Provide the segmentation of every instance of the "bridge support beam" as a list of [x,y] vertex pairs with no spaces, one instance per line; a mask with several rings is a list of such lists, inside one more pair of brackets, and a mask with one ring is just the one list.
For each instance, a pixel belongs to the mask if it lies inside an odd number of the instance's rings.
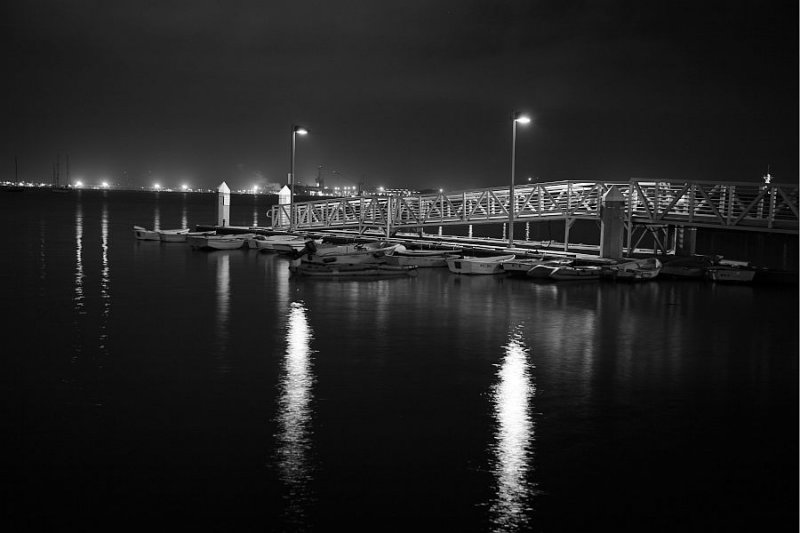
[[622,258],[623,252],[624,219],[625,209],[625,198],[616,186],[612,185],[607,192],[603,195],[601,209],[601,227],[600,250],[600,258],[617,259]]

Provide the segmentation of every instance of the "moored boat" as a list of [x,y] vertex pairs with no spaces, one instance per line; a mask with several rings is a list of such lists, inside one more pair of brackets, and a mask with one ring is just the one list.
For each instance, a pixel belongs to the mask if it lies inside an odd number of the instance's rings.
[[660,275],[667,278],[684,279],[703,279],[707,268],[714,265],[714,261],[711,257],[705,256],[693,256],[689,257],[684,257],[668,260],[664,260],[661,270]]
[[447,257],[456,257],[460,256],[460,249],[394,249],[386,254],[385,259],[387,264],[401,266],[415,266],[421,268],[447,267]]
[[134,234],[137,240],[141,240],[160,241],[160,236],[158,231],[152,230],[148,230],[143,227],[139,226],[133,226]]
[[755,270],[753,269],[733,266],[718,265],[706,268],[706,275],[707,279],[717,282],[740,283],[748,283],[752,282],[755,276]]
[[603,267],[602,272],[603,276],[612,279],[623,281],[642,281],[654,279],[659,275],[662,267],[661,261],[657,258],[651,257],[652,258],[637,259]]
[[188,233],[191,231],[187,228],[183,229],[159,230],[157,232],[161,241],[164,242],[186,242]]
[[283,234],[278,234],[274,235],[257,235],[247,240],[247,246],[251,249],[256,249],[260,251],[278,251],[276,245],[285,243],[291,245],[291,243],[304,242],[302,237],[297,235]]
[[579,266],[572,265],[568,266],[561,266],[557,267],[549,274],[549,278],[556,281],[592,280],[600,279],[602,267],[598,266],[593,266],[589,265],[585,266]]
[[565,258],[561,259],[552,259],[542,260],[535,264],[527,270],[526,275],[531,278],[538,279],[550,279],[550,275],[558,268],[572,265],[574,261],[572,259]]
[[312,251],[303,257],[302,262],[322,264],[341,264],[386,263],[386,253],[406,248],[401,244],[390,244],[383,242],[373,242],[369,243],[362,243],[342,245],[327,245],[323,244],[318,246],[314,245]]
[[475,274],[479,275],[483,274],[488,275],[501,274],[505,273],[502,267],[503,262],[514,259],[514,254],[481,257],[474,256],[452,257],[447,258],[447,264],[449,271],[458,274]]
[[501,263],[501,266],[505,272],[511,275],[520,275],[525,276],[530,269],[541,263],[542,259],[538,258],[523,257],[521,258],[515,258]]
[[249,233],[247,234],[217,234],[202,236],[194,236],[189,240],[187,240],[192,248],[198,249],[225,250],[237,249],[245,247],[248,239],[256,234]]
[[372,264],[368,263],[356,264],[323,264],[298,261],[289,267],[291,272],[296,275],[319,278],[369,278],[400,277],[412,275],[416,274],[417,267],[413,266],[400,266],[384,264]]

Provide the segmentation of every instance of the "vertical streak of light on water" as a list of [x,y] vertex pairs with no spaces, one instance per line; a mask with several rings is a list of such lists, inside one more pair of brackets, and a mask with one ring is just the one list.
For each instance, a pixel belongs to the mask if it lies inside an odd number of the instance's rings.
[[252,226],[257,228],[258,224],[258,211],[257,196],[255,195],[252,197],[254,198],[253,209],[253,221]]
[[[154,211],[154,223],[153,230],[155,231],[159,231],[160,229],[160,208],[158,204],[156,204]],[[156,193],[156,201],[158,201],[158,196]]]
[[183,199],[182,209],[181,224],[181,229],[186,229],[188,226],[187,208],[186,203],[186,195],[184,192]]
[[302,530],[305,526],[305,509],[307,504],[313,500],[309,485],[312,478],[312,469],[309,458],[312,445],[311,425],[312,419],[311,403],[313,395],[312,351],[311,346],[313,334],[308,321],[306,308],[302,302],[291,302],[286,331],[287,346],[278,402],[277,460],[281,479],[286,487],[284,498],[286,503],[285,518],[294,529]]
[[216,328],[217,344],[218,348],[217,355],[217,371],[221,374],[228,374],[231,370],[231,366],[227,356],[228,344],[229,336],[228,335],[230,299],[230,256],[226,253],[222,252],[217,258],[217,282],[216,286],[217,306]]
[[81,333],[81,324],[83,315],[85,315],[84,277],[83,258],[83,215],[82,204],[79,197],[76,207],[75,216],[75,260],[76,264],[74,278],[74,292],[73,299],[74,321],[73,321],[75,340],[73,346],[73,350],[72,361],[74,362],[81,358],[83,350],[83,345]]
[[494,470],[497,492],[490,508],[494,531],[518,531],[528,529],[531,500],[534,495],[533,486],[526,478],[533,469],[533,454],[534,426],[531,416],[532,401],[535,391],[531,373],[533,366],[529,361],[530,354],[523,341],[521,328],[517,327],[511,332],[502,361],[497,372],[498,382],[493,389],[494,416],[496,424],[495,442],[493,446]]
[[108,205],[104,198],[101,217],[101,261],[100,284],[101,313],[100,328],[98,343],[101,357],[105,358],[108,354],[108,324],[111,306],[110,276],[109,249],[109,222]]

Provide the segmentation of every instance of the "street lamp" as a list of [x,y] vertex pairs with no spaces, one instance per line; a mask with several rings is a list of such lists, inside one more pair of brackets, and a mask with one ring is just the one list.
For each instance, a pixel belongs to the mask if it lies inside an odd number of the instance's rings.
[[511,168],[511,181],[509,195],[509,201],[508,236],[508,247],[511,248],[514,246],[514,218],[515,198],[514,194],[515,180],[515,160],[517,123],[524,124],[530,123],[531,119],[515,111],[512,115],[512,145]]
[[295,223],[294,206],[294,196],[295,174],[295,162],[296,140],[296,135],[306,135],[309,131],[299,125],[295,125],[292,127],[291,148],[291,158],[289,179],[290,183],[290,231],[294,230]]

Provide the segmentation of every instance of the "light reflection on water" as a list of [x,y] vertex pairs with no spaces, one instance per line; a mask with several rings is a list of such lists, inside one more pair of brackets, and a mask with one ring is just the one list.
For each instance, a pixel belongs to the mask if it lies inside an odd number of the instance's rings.
[[[156,204],[154,208],[154,222],[153,227],[154,231],[156,231],[160,230],[160,209],[157,203]],[[156,195],[156,198],[158,198],[158,195]]]
[[186,201],[186,196],[184,193],[183,200],[181,219],[181,228],[185,230],[188,226],[188,221]]
[[230,299],[230,255],[224,252],[211,256],[216,258],[217,273],[216,282],[217,314],[216,319],[217,363],[216,369],[218,373],[225,375],[231,371],[231,364],[227,353],[229,321]]
[[531,373],[533,366],[529,361],[529,350],[524,343],[521,328],[517,327],[510,335],[502,362],[497,371],[498,382],[494,388],[492,396],[496,426],[495,442],[492,447],[494,454],[494,473],[497,491],[489,511],[496,531],[515,531],[527,528],[532,505],[533,485],[527,478],[533,467],[533,454],[534,426],[531,416],[532,401],[535,391]]
[[310,346],[313,336],[308,320],[306,308],[302,302],[291,302],[286,329],[286,341],[287,345],[280,387],[280,395],[278,401],[278,411],[277,460],[281,480],[285,485],[286,519],[289,524],[303,525],[308,502],[313,498],[309,486],[313,474],[310,462],[310,456],[312,445],[312,434],[311,427],[312,417],[313,377],[311,356],[313,352]]
[[75,337],[73,347],[72,362],[76,362],[83,355],[83,339],[81,333],[81,326],[83,318],[86,314],[85,306],[84,283],[83,248],[83,211],[80,199],[76,205],[75,218],[75,263],[73,304],[74,314],[73,329]]
[[105,200],[102,205],[101,224],[101,261],[100,284],[101,314],[99,340],[98,338],[100,352],[103,356],[107,355],[108,350],[107,346],[108,340],[108,323],[110,314],[111,306],[110,273],[109,254],[109,221],[108,206]]

